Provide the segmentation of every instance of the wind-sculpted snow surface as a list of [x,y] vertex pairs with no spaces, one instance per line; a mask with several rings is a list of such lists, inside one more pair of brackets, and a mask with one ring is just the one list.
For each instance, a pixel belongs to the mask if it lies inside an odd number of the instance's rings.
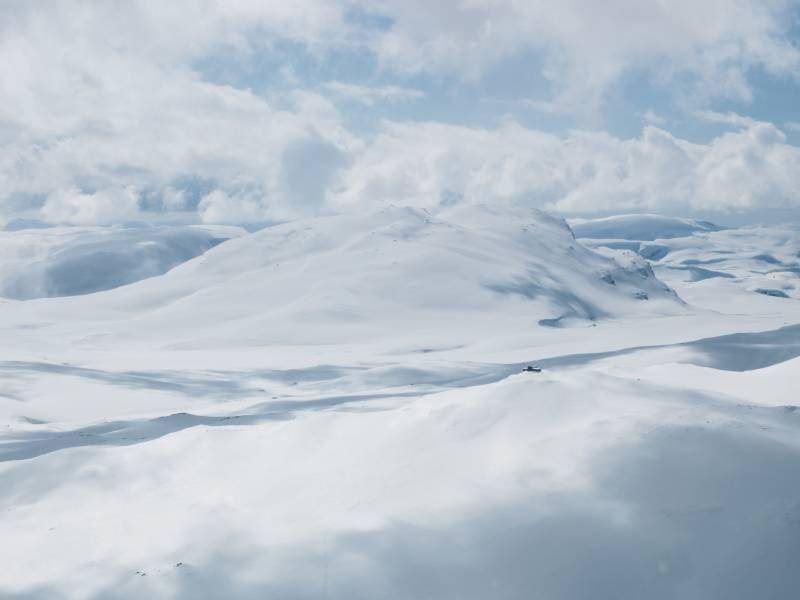
[[[231,239],[159,275],[103,292],[0,303],[0,364],[0,598],[47,600],[324,598],[342,600],[385,598],[594,600],[600,598],[779,600],[800,597],[800,477],[800,406],[800,305],[793,287],[782,298],[755,292],[774,268],[791,269],[798,231],[790,227],[695,232],[683,238],[577,241],[564,222],[534,211],[465,207],[434,215],[405,208],[292,222]],[[685,276],[680,265],[731,275],[700,278]],[[639,250],[646,245],[664,247],[667,254],[647,261]],[[86,230],[69,243],[94,242],[100,230]]]
[[236,228],[158,227],[134,227],[96,228],[67,228],[25,229],[18,231],[0,231],[0,297],[23,300],[35,298],[80,295],[110,289],[162,274],[174,267],[201,254],[223,241],[240,233]]

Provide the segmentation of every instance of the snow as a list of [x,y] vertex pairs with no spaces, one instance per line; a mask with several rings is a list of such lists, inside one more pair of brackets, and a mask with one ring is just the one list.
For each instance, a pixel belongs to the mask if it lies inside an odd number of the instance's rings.
[[648,214],[637,214],[633,215],[621,215],[589,220],[573,220],[572,225],[576,236],[580,238],[641,240],[649,240],[666,239],[687,236],[697,232],[717,231],[722,229],[710,222]]
[[229,227],[160,227],[69,228],[25,229],[10,231],[0,231],[0,297],[22,300],[45,297],[79,295],[110,289],[162,274],[181,263],[199,255],[223,241],[241,234],[239,228]]
[[[311,218],[232,237],[161,274],[86,295],[0,301],[0,357],[0,597],[77,599],[124,598],[551,598],[790,598],[800,589],[796,558],[800,536],[800,414],[794,392],[800,382],[800,309],[796,281],[800,231],[792,226],[692,231],[679,238],[671,225],[650,239],[642,237],[638,216],[616,239],[576,240],[564,222],[536,211],[483,207],[457,207],[435,214],[399,206],[372,213]],[[96,242],[101,229],[64,230],[69,249]],[[52,230],[24,230],[31,247],[56,248]],[[116,247],[127,248],[142,241],[109,231]],[[640,252],[649,243],[667,251],[648,262]],[[787,299],[755,292],[766,287],[786,291]],[[691,268],[725,274],[699,278]],[[543,371],[522,372],[531,363]]]
[[782,298],[800,298],[800,227],[796,223],[769,227],[753,226],[718,231],[700,232],[670,239],[662,237],[653,245],[636,240],[633,232],[625,233],[622,239],[582,240],[586,245],[607,256],[616,256],[626,250],[650,260],[657,276],[672,287],[681,282],[705,282],[701,285],[687,288],[691,294],[710,289],[714,297],[725,302],[731,302],[731,290],[736,290],[733,295],[738,296],[745,290],[749,296],[755,293]]

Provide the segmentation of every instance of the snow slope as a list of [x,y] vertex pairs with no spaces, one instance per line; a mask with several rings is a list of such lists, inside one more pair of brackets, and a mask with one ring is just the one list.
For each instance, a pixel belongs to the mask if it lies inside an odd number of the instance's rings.
[[492,335],[548,326],[589,325],[599,319],[625,315],[681,314],[687,311],[672,290],[656,279],[645,260],[633,259],[617,262],[586,249],[576,242],[564,222],[533,211],[501,211],[483,207],[466,207],[435,217],[411,208],[391,208],[365,215],[324,217],[278,225],[226,243],[160,277],[80,299],[7,307],[8,314],[48,316],[61,338],[88,335],[85,320],[102,321],[102,335],[189,348],[221,345],[335,343],[403,337],[411,333],[426,344],[437,343],[441,329],[474,338],[476,329]]
[[666,239],[686,236],[699,232],[718,231],[722,229],[710,222],[648,214],[637,214],[633,215],[620,215],[588,220],[574,220],[571,224],[576,236],[580,238],[606,239],[647,240]]
[[[584,247],[560,221],[539,213],[472,207],[434,215],[402,208],[357,216],[324,217],[280,225],[225,242],[159,276],[91,295],[0,302],[0,349],[0,598],[49,599],[390,598],[594,600],[598,598],[711,599],[794,598],[800,589],[796,557],[800,547],[800,412],[793,394],[800,384],[800,301],[752,292],[752,254],[767,253],[788,265],[796,241],[792,229],[730,230],[670,239],[666,261],[724,257],[734,278],[672,278],[677,297],[632,249]],[[521,372],[531,362],[542,366],[542,373]],[[674,272],[654,262],[656,274]]]
[[44,297],[80,295],[110,289],[164,273],[179,264],[199,255],[225,240],[241,234],[239,229],[231,227],[161,227],[70,228],[25,229],[17,231],[0,231],[0,297],[22,300]]
[[613,256],[628,252],[636,254],[650,261],[658,277],[674,287],[682,282],[703,283],[689,293],[702,293],[709,298],[693,297],[694,302],[713,305],[714,298],[737,302],[740,298],[745,304],[752,300],[746,296],[757,294],[780,299],[800,299],[800,226],[795,224],[767,227],[755,226],[715,231],[696,231],[681,237],[637,237],[640,227],[634,222],[630,230],[618,230],[620,239],[582,240],[585,244],[606,255]]

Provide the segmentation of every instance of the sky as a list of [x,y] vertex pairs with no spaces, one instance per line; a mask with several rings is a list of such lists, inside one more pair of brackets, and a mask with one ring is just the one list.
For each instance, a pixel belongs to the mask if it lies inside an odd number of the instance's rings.
[[143,222],[262,224],[322,214],[367,210],[391,204],[438,209],[461,202],[533,206],[567,216],[644,212],[717,218],[721,222],[800,218],[800,0],[437,0],[295,0],[286,3],[249,0],[132,0],[122,3],[97,0],[1,0],[0,5],[0,228],[40,225],[106,225]]

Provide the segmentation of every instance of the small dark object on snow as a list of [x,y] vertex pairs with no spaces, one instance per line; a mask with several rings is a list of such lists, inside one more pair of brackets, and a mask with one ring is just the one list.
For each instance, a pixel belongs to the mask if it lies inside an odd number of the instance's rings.
[[528,365],[522,370],[525,372],[531,372],[538,373],[542,371],[542,369],[541,368],[536,366]]

